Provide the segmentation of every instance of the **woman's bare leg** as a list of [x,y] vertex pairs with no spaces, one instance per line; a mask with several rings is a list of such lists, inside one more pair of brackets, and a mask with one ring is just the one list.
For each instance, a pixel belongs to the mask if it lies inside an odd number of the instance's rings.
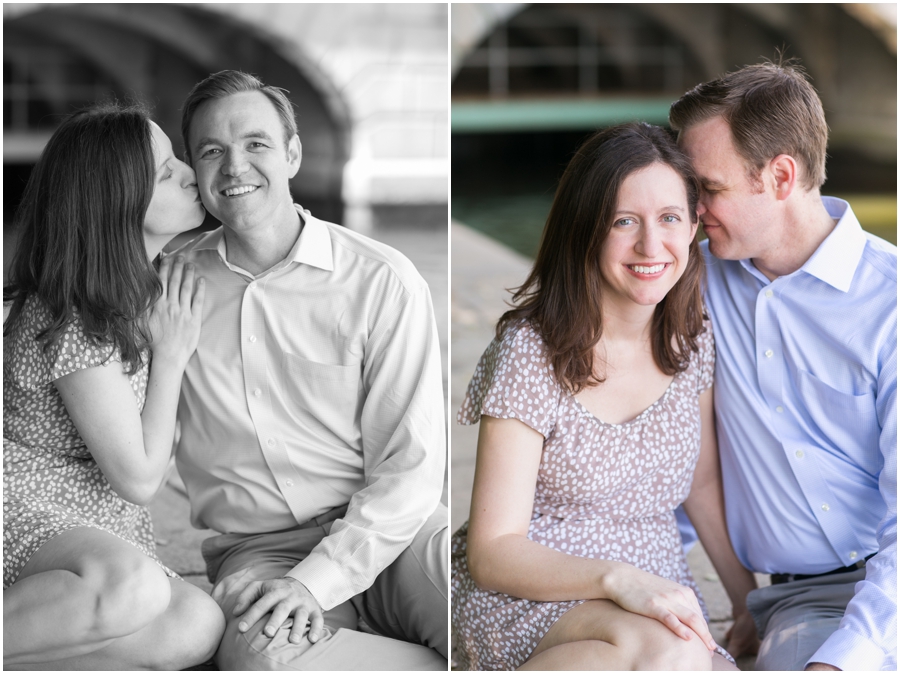
[[682,640],[658,621],[626,611],[610,600],[590,600],[570,610],[548,631],[521,670],[690,670],[709,671],[713,665],[710,652],[695,634],[689,641]]
[[126,669],[161,670],[177,670],[203,663],[211,659],[219,644],[225,626],[224,615],[209,595],[187,582],[168,578],[171,588],[171,600],[165,612],[145,627],[130,635],[112,640],[110,644],[86,654],[56,661],[18,666],[24,670],[91,670],[100,671]]
[[[17,581],[4,592],[4,665],[6,669],[30,668],[46,669],[49,662],[57,663],[55,668],[104,668],[92,665],[93,661],[110,663],[115,658],[114,669],[154,668],[160,664],[182,667],[200,663],[220,634],[224,621],[213,601],[195,588],[182,588],[169,580],[155,562],[133,546],[106,532],[89,528],[66,531],[45,544],[28,563]],[[187,656],[191,662],[172,662]],[[183,644],[188,640],[200,643]]]

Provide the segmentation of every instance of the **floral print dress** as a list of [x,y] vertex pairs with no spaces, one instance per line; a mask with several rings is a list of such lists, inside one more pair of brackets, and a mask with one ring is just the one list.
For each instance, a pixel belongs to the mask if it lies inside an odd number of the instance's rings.
[[[54,346],[45,352],[35,336],[49,324],[51,317],[45,306],[33,296],[27,299],[12,334],[4,339],[3,368],[3,588],[9,587],[17,579],[23,568],[40,547],[62,532],[81,527],[91,527],[108,532],[130,543],[155,560],[170,577],[179,577],[157,559],[149,510],[124,500],[113,490],[89,452],[74,425],[54,384],[55,380],[79,370],[98,366],[121,367],[118,353],[112,346],[98,346],[84,336],[79,319],[73,322]],[[141,411],[145,401],[149,366],[149,351],[142,366],[129,376],[136,404]]]
[[[493,340],[478,364],[457,418],[460,424],[478,424],[482,414],[498,418],[515,418],[545,436],[528,538],[543,545],[573,555],[624,562],[687,586],[701,595],[688,567],[673,510],[687,497],[700,450],[700,420],[699,395],[713,384],[715,353],[709,322],[699,340],[699,349],[684,372],[678,373],[662,397],[630,422],[612,425],[598,419],[556,381],[541,338],[528,324],[507,330],[502,341]],[[453,535],[451,546],[451,619],[458,646],[459,667],[474,670],[512,670],[523,664],[555,621],[582,601],[536,602],[478,588],[470,576],[466,561],[467,522]]]

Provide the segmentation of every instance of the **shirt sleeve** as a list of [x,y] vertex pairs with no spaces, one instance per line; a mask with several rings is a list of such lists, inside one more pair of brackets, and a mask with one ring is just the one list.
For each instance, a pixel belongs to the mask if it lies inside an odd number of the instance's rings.
[[363,378],[367,393],[361,416],[365,486],[351,498],[346,516],[334,522],[330,532],[305,559],[287,574],[303,583],[324,609],[328,610],[370,587],[378,575],[405,550],[438,504],[442,493],[446,456],[446,428],[439,343],[430,293],[424,281],[419,276],[418,285],[404,290],[391,312],[383,312],[376,323],[367,344]]
[[457,417],[459,424],[478,424],[482,415],[505,419],[517,419],[547,437],[555,426],[562,391],[553,374],[543,341],[529,325],[508,329],[501,340],[494,340],[480,359]]
[[897,574],[896,554],[897,550],[897,381],[896,330],[888,341],[879,376],[876,403],[876,409],[881,430],[879,445],[883,465],[878,478],[880,492],[885,504],[885,515],[877,529],[878,553],[866,564],[866,579],[856,584],[854,598],[849,603],[838,628],[808,661],[829,664],[844,670],[881,670],[889,653],[896,653],[897,620],[896,616]]

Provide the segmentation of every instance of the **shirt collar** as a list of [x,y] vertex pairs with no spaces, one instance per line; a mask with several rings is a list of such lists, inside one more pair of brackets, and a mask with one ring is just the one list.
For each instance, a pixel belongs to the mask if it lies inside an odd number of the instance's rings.
[[850,206],[846,201],[832,197],[822,197],[823,204],[830,215],[838,220],[837,225],[801,269],[807,273],[843,292],[848,291],[863,253],[867,239],[857,219]]
[[[316,218],[300,205],[293,204],[304,223],[301,233],[291,250],[286,257],[284,261],[310,265],[326,271],[333,271],[334,267],[332,243],[329,230],[325,222]],[[222,227],[206,236],[194,250],[213,250],[217,251],[222,260],[227,263],[224,228]]]
[[[866,243],[866,236],[848,202],[834,197],[821,197],[823,205],[831,217],[839,219],[836,226],[802,267],[796,272],[803,271],[843,292],[849,290]],[[756,267],[750,259],[741,259],[740,263],[746,271],[766,285],[771,282]]]

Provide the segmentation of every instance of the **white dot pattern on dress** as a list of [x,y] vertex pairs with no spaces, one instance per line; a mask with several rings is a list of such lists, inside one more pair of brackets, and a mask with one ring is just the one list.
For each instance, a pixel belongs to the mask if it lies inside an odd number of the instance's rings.
[[[481,415],[518,419],[545,437],[535,492],[534,510],[527,537],[550,548],[577,556],[621,561],[688,586],[701,596],[688,568],[673,511],[688,495],[700,445],[699,394],[712,386],[715,360],[711,325],[707,322],[687,370],[677,375],[662,397],[636,418],[623,424],[608,424],[597,419],[556,381],[542,339],[528,324],[508,329],[502,340],[494,340],[480,359],[457,417],[459,424],[479,423]],[[535,602],[477,588],[466,566],[467,522],[452,536],[451,625],[457,637],[461,668],[473,670],[511,670],[522,665],[555,621],[581,601]]]
[[[50,322],[50,313],[38,299],[29,297],[13,331],[4,341],[3,398],[3,507],[4,525],[3,588],[10,586],[37,550],[54,536],[74,528],[93,527],[113,534],[130,543],[155,560],[169,577],[179,577],[156,558],[151,520],[147,508],[128,503],[116,494],[94,461],[77,431],[53,382],[61,377],[79,370],[98,366],[121,367],[120,355],[113,347],[94,344],[83,333],[81,322],[77,316],[54,346],[46,352],[34,338]],[[150,359],[147,351],[142,366],[129,376],[138,409],[142,410],[145,401]]]

